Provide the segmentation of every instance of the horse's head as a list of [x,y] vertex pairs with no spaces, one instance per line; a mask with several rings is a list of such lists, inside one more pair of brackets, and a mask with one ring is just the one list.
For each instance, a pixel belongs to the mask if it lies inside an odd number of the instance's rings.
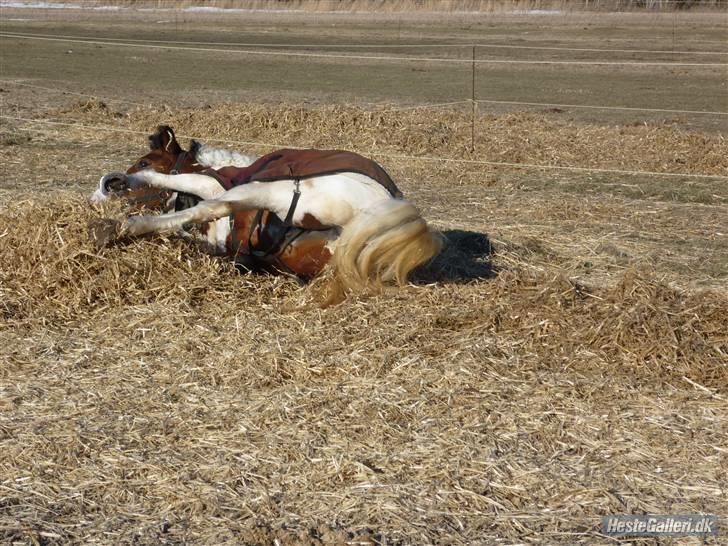
[[142,209],[167,211],[174,208],[177,195],[172,191],[156,188],[143,184],[131,184],[125,174],[133,174],[140,171],[151,169],[164,174],[191,173],[197,170],[194,160],[187,151],[183,150],[179,144],[171,127],[167,126],[160,126],[155,133],[149,136],[150,152],[137,160],[123,173],[111,173],[104,176],[100,179],[99,186],[91,198],[91,202],[98,203],[109,198],[125,198],[134,209]]
[[159,126],[156,132],[149,136],[150,152],[140,158],[130,167],[126,171],[127,174],[132,174],[141,170],[152,169],[158,172],[168,174],[176,174],[182,172],[190,172],[191,162],[188,157],[188,153],[181,148],[171,127],[167,126]]

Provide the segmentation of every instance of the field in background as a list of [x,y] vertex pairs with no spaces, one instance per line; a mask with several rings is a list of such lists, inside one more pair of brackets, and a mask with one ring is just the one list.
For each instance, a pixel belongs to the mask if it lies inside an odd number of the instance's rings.
[[[445,12],[488,13],[510,11],[550,12],[555,11],[607,11],[644,10],[648,11],[705,10],[725,9],[727,0],[206,0],[202,2],[198,0],[83,0],[82,4],[86,7],[101,7],[105,9],[111,6],[135,9],[186,9],[192,11],[208,11],[217,9],[234,10],[298,11],[315,12],[327,11],[350,12],[422,13]],[[65,0],[48,0],[45,4],[66,5],[79,3]],[[38,2],[19,2],[27,4],[42,4]]]
[[[3,10],[0,29],[0,364],[0,539],[12,544],[374,544],[615,543],[599,534],[600,516],[619,513],[727,513],[728,427],[728,220],[725,66],[477,65],[476,97],[493,102],[435,107],[433,103],[467,100],[471,94],[472,66],[423,59],[468,59],[476,42],[478,59],[516,60],[726,63],[725,19],[714,15],[680,14],[442,17],[415,15],[116,13],[91,12],[83,23],[72,10]],[[302,287],[290,279],[239,275],[225,262],[207,257],[180,240],[152,239],[98,252],[86,238],[87,221],[119,210],[93,211],[85,202],[102,173],[123,168],[145,151],[147,135],[160,123],[172,124],[180,135],[261,154],[279,145],[353,149],[378,160],[449,242],[443,254],[406,289],[321,310],[314,303],[317,286]],[[217,42],[210,48],[356,55],[389,56],[395,60],[275,56],[111,45],[111,38],[124,43]],[[39,35],[93,37],[99,44],[30,39]]]
[[[550,106],[511,105],[507,102],[552,103],[566,112],[559,117],[601,124],[617,123],[666,122],[726,132],[726,116],[683,114],[669,111],[726,111],[725,50],[726,18],[705,13],[657,14],[572,14],[562,16],[454,16],[441,24],[431,15],[412,16],[380,14],[233,14],[130,11],[114,14],[113,36],[104,23],[108,12],[84,12],[84,23],[73,10],[7,10],[0,28],[3,33],[3,79],[142,103],[164,102],[171,105],[194,106],[231,101],[259,100],[329,104],[354,104],[364,107],[411,106],[469,100],[472,96],[473,76],[472,58],[475,54],[475,96],[480,112],[543,111]],[[25,101],[34,101],[35,89],[24,88]],[[16,107],[22,112],[24,100]],[[615,65],[609,63],[648,63]]]

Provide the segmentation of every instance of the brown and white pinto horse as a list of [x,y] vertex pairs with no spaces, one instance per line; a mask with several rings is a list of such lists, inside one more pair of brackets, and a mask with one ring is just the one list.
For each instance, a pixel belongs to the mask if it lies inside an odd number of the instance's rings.
[[[307,230],[285,225],[275,214],[260,209],[239,211],[230,218],[225,218],[199,226],[199,237],[209,250],[233,257],[237,266],[245,270],[288,273],[306,282],[322,272],[332,254],[333,242],[339,235],[339,229]],[[244,167],[253,163],[257,157],[208,146],[193,139],[189,152],[181,148],[171,127],[161,126],[149,138],[150,152],[133,163],[125,173],[130,174],[150,168],[157,172],[169,174],[199,172],[231,166]],[[112,173],[101,178],[98,188],[91,198],[92,202],[98,203],[109,198],[124,198],[133,210],[149,210],[159,212],[168,212],[190,208],[203,199],[210,199],[225,192],[224,187],[214,178],[207,179],[199,187],[183,192],[140,184],[130,187],[125,177],[119,173]]]
[[[411,271],[437,254],[441,247],[441,238],[431,231],[415,207],[404,199],[380,166],[370,160],[349,152],[307,150],[280,150],[256,160],[252,165],[238,169],[222,168],[207,173],[167,174],[156,171],[151,164],[141,163],[135,172],[123,175],[113,174],[102,179],[100,191],[113,180],[131,190],[147,186],[178,192],[195,193],[205,199],[193,207],[157,216],[132,216],[119,226],[114,237],[134,237],[150,233],[179,230],[188,223],[201,224],[218,221],[245,211],[265,208],[280,218],[285,217],[285,224],[299,228],[321,230],[333,229],[342,232],[335,243],[332,261],[334,294],[373,286],[378,287],[389,280],[403,285]],[[228,190],[222,193],[217,181]]]

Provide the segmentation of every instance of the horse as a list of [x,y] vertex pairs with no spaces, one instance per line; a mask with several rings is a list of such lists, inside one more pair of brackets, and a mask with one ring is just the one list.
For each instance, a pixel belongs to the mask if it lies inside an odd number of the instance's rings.
[[[284,217],[284,224],[305,230],[335,230],[339,235],[333,246],[330,301],[342,300],[348,292],[381,287],[388,282],[404,285],[411,271],[437,254],[443,245],[440,236],[431,230],[414,205],[406,201],[384,170],[375,162],[351,152],[310,150],[278,150],[258,159],[246,167],[229,167],[183,174],[169,174],[156,171],[151,164],[142,162],[131,173],[106,175],[100,184],[108,186],[112,180],[131,190],[151,187],[169,191],[196,192],[204,199],[192,207],[155,216],[130,216],[123,222],[113,222],[100,238],[102,243],[154,233],[178,230],[187,224],[204,224],[256,209],[268,210],[279,218]],[[222,193],[217,185],[213,195],[199,189],[204,187],[212,190],[215,180],[227,190]]]
[[[275,214],[260,209],[239,211],[231,219],[225,218],[200,226],[198,234],[207,249],[215,254],[231,256],[239,269],[246,271],[261,271],[290,274],[302,282],[309,281],[321,273],[332,255],[333,242],[338,236],[338,229],[308,230],[285,225]],[[149,137],[150,152],[134,161],[124,174],[131,174],[150,168],[157,172],[169,174],[204,172],[210,168],[213,172],[226,167],[246,167],[253,163],[258,157],[212,147],[193,139],[188,150],[184,150],[180,145],[171,127],[164,125]],[[226,191],[217,179],[209,178],[185,192],[174,189],[161,189],[139,183],[131,188],[120,173],[111,173],[102,177],[96,190],[91,197],[91,202],[98,203],[111,198],[124,198],[132,209],[165,212],[190,208],[203,199],[212,199]]]

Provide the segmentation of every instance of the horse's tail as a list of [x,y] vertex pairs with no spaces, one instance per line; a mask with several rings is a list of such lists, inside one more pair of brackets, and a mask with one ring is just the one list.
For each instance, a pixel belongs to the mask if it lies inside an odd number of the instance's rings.
[[345,226],[337,242],[332,260],[333,268],[332,290],[329,296],[330,303],[341,300],[348,291],[360,291],[367,288],[380,289],[383,283],[393,281],[400,285],[405,283],[410,272],[419,265],[429,260],[440,251],[442,244],[441,236],[430,229],[416,208],[409,202],[399,199],[388,199],[376,204],[371,208],[357,214],[351,222]]

